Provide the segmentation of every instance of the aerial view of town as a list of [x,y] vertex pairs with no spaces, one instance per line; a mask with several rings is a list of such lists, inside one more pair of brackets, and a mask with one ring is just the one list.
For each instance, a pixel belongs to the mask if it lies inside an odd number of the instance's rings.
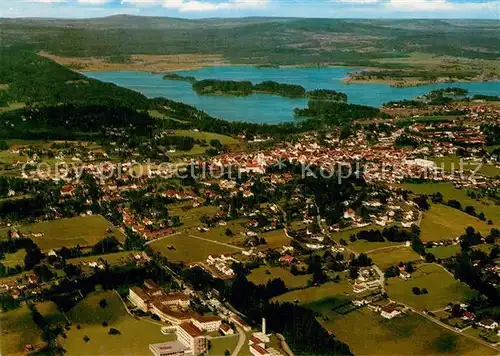
[[486,0],[0,0],[0,355],[264,356],[339,355],[500,355],[500,1]]

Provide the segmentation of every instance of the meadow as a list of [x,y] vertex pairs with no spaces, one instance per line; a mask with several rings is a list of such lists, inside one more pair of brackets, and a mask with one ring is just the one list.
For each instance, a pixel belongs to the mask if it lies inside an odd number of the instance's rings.
[[[367,308],[359,309],[342,316],[328,308],[316,308],[312,304],[311,309],[322,313],[322,317],[318,318],[325,328],[340,340],[347,343],[354,354],[359,355],[438,355],[442,354],[455,355],[495,355],[496,351],[464,337],[447,330],[416,314],[411,313],[407,315],[389,320],[383,318]],[[327,316],[327,320],[322,319]]]
[[490,232],[492,227],[485,222],[479,219],[454,208],[441,204],[432,204],[430,209],[424,212],[422,221],[420,226],[421,230],[421,240],[425,242],[430,241],[450,240],[462,235],[468,226],[472,226],[484,236],[487,236]]
[[355,242],[351,242],[350,239],[351,235],[355,235],[361,231],[372,230],[382,230],[383,227],[374,224],[361,228],[354,228],[332,233],[331,235],[332,239],[339,243],[342,238],[348,243],[348,247],[358,253],[366,253],[370,251],[375,249],[401,245],[401,243],[388,241],[386,240],[383,242],[371,242],[364,240],[356,240]]
[[[71,330],[67,331],[67,339],[60,339],[61,346],[66,349],[68,355],[149,355],[148,344],[172,340],[176,336],[170,335],[166,336],[161,333],[160,329],[162,324],[151,320],[144,320],[129,315],[118,296],[112,291],[106,291],[92,294],[88,296],[66,314],[72,322]],[[111,327],[120,331],[121,335],[109,335],[108,332]],[[99,305],[99,301],[104,298],[109,305],[104,309]],[[87,343],[82,339],[87,335],[90,339]],[[105,327],[101,326],[103,321],[109,324]],[[76,329],[79,323],[81,329]]]
[[352,292],[352,286],[344,275],[338,283],[334,282],[328,282],[319,286],[315,286],[307,288],[291,291],[274,298],[273,300],[281,302],[295,302],[296,300],[301,304],[307,304],[319,301],[326,298],[330,298],[334,297],[342,299],[348,299]]
[[14,267],[17,265],[24,266],[24,259],[26,255],[26,251],[25,249],[21,249],[14,253],[7,253],[5,254],[4,259],[0,260],[0,261],[4,266],[9,267]]
[[[247,276],[248,280],[256,284],[266,284],[270,280],[277,278],[282,279],[285,284],[288,288],[299,288],[307,286],[307,281],[313,277],[310,275],[295,275],[291,274],[289,270],[285,268],[279,267],[274,267],[262,266],[252,270],[249,276]],[[269,273],[265,272],[269,271]]]
[[400,261],[401,262],[406,262],[421,261],[420,256],[410,247],[395,247],[391,248],[383,249],[369,253],[368,255],[373,261],[377,265],[384,271],[386,269],[394,265],[398,265]]
[[491,219],[495,226],[500,226],[500,209],[492,200],[486,199],[475,200],[467,196],[467,189],[458,189],[454,187],[452,183],[426,183],[422,184],[402,184],[401,186],[406,189],[413,191],[416,194],[431,194],[439,192],[443,194],[445,202],[451,199],[457,200],[461,203],[462,207],[469,206],[474,206],[477,213],[483,212],[486,216],[487,219]]
[[[455,256],[457,254],[461,251],[460,244],[455,244],[457,245],[439,246],[426,249],[426,253],[431,253],[437,258],[443,259]],[[494,245],[488,244],[481,244],[479,245],[473,246],[473,249],[481,250],[489,254]]]
[[[232,247],[205,240],[198,239],[186,234],[176,234],[158,241],[153,242],[149,245],[150,247],[166,256],[171,261],[193,262],[204,261],[210,255],[230,254],[241,251],[236,247]],[[198,234],[199,237],[203,237],[203,234]]]
[[33,322],[31,312],[24,302],[18,309],[12,310],[1,314],[1,333],[0,342],[2,355],[21,355],[25,354],[24,347],[28,344],[37,345],[42,343],[41,337],[41,333],[37,325]]
[[237,346],[239,339],[239,335],[233,335],[233,336],[217,338],[210,340],[211,346],[207,354],[210,356],[220,356],[224,354],[227,349],[231,354]]
[[[453,302],[464,302],[476,293],[460,281],[455,280],[453,276],[439,265],[431,264],[420,264],[416,266],[416,271],[411,274],[411,279],[406,281],[398,277],[387,279],[386,291],[391,299],[406,304],[419,310],[429,309],[430,311],[445,308],[448,303]],[[412,287],[427,288],[428,294],[415,295],[412,291]]]
[[[30,238],[39,246],[42,251],[46,251],[59,248],[63,246],[70,247],[78,245],[83,246],[88,245],[92,245],[109,235],[115,236],[120,242],[124,242],[125,238],[124,234],[103,217],[98,214],[93,216],[88,216],[46,221],[32,224],[23,225],[18,228],[25,235]],[[0,231],[0,239],[7,239],[7,228]],[[43,237],[35,237],[30,234],[42,233]],[[108,228],[112,231],[108,234],[107,232]]]
[[[451,156],[447,156],[436,158],[431,158],[432,161],[436,163],[437,166],[444,169],[444,171],[449,172],[460,169],[460,157],[453,155],[449,155]],[[490,164],[482,164],[478,171],[480,173],[486,176],[493,177],[500,175],[500,169]],[[478,163],[468,160],[463,160],[463,166],[464,170],[470,170],[474,171],[476,168]]]

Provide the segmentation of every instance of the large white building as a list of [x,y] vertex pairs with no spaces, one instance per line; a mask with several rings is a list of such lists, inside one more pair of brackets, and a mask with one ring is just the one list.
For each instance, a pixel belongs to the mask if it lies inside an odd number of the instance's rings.
[[190,322],[180,324],[177,329],[177,337],[179,342],[180,342],[188,348],[189,348],[194,355],[198,355],[204,353],[207,349],[208,344],[207,339],[203,334],[203,332],[192,323]]
[[128,299],[136,306],[143,311],[146,312],[149,310],[149,297],[141,288],[134,286],[129,288],[129,294]]
[[150,351],[152,352],[154,356],[179,356],[189,354],[189,349],[183,344],[179,341],[171,341],[167,342],[154,344],[150,344],[149,347]]

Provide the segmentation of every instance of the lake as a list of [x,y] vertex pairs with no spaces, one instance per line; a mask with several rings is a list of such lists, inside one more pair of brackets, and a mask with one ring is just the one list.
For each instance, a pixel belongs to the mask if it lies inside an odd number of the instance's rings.
[[[208,79],[235,80],[249,80],[255,83],[270,80],[285,83],[303,85],[307,90],[318,89],[333,89],[347,94],[349,103],[377,106],[392,100],[411,99],[435,89],[445,88],[451,86],[465,88],[472,94],[500,95],[500,82],[454,83],[433,84],[419,87],[399,88],[393,88],[386,84],[344,84],[341,79],[356,69],[348,68],[258,68],[250,66],[222,66],[220,67],[206,67],[199,69],[175,72],[181,75],[194,76],[197,80]],[[138,91],[149,97],[164,97],[189,104],[207,112],[212,116],[232,121],[243,121],[259,123],[276,123],[294,120],[293,111],[295,107],[305,107],[308,103],[306,98],[292,99],[273,95],[255,94],[245,97],[215,96],[200,96],[195,93],[188,82],[173,80],[164,80],[162,74],[153,74],[146,72],[125,72],[84,72],[88,77],[115,84]]]

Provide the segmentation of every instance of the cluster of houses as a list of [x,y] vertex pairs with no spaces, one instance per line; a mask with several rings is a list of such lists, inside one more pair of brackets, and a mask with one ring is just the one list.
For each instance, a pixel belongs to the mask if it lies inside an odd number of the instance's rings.
[[377,271],[370,267],[360,269],[358,277],[355,281],[353,285],[353,292],[359,294],[368,291],[373,291],[382,288],[381,282],[380,281],[380,277]]

